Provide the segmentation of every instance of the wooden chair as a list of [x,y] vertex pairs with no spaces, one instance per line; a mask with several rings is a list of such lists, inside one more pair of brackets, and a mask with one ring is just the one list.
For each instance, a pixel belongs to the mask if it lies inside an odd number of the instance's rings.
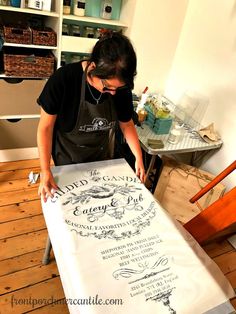
[[[236,223],[236,186],[224,195],[224,196],[213,203],[208,207],[204,209],[196,216],[185,224],[184,226],[193,236],[200,244],[210,239],[215,237],[225,231],[229,228],[235,231]],[[198,205],[197,201],[206,193],[233,171],[236,169],[236,159],[233,163],[224,170],[202,189],[194,196],[190,200],[191,203],[196,203]]]

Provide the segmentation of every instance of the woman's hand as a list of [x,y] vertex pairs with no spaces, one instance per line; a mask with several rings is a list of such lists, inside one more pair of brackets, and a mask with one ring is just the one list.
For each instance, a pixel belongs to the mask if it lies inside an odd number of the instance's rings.
[[141,160],[137,160],[136,158],[135,165],[136,175],[138,176],[142,183],[146,182],[145,181],[145,170],[142,159]]
[[58,188],[58,187],[54,180],[51,170],[49,170],[42,172],[40,175],[40,183],[38,191],[38,195],[42,198],[44,202],[46,202],[48,197],[54,198],[53,197],[53,190],[57,190]]
[[143,164],[142,153],[137,133],[132,118],[130,121],[126,122],[119,122],[119,125],[122,132],[132,152],[136,159],[135,164],[135,166],[136,174],[143,183],[145,182],[145,169]]

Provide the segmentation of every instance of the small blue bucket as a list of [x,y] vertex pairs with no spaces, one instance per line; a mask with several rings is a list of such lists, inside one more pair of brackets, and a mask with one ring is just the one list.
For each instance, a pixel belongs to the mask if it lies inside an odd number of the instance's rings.
[[21,3],[21,0],[10,0],[10,2],[11,6],[16,7],[20,7]]

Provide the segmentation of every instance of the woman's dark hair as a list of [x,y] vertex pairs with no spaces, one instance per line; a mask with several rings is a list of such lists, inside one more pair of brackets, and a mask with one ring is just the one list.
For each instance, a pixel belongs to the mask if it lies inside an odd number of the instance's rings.
[[109,31],[103,34],[102,36],[95,45],[88,61],[89,63],[94,62],[96,67],[89,72],[89,75],[96,76],[102,79],[107,79],[115,77],[124,82],[129,88],[133,89],[134,83],[134,78],[136,74],[136,69],[137,63],[136,54],[132,45],[129,39],[124,35],[120,32]]

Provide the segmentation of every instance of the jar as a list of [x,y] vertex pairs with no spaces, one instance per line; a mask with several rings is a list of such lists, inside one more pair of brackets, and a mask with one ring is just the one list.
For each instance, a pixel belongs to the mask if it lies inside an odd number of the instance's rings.
[[138,111],[138,120],[140,123],[144,122],[148,114],[144,109],[142,109]]
[[79,55],[72,55],[71,60],[72,63],[79,62],[81,60],[81,56]]
[[94,38],[95,34],[95,29],[91,27],[85,27],[84,37],[93,38]]
[[183,123],[182,125],[176,124],[174,124],[174,126],[170,132],[168,139],[168,142],[172,144],[176,144],[180,141],[182,134]]
[[69,25],[64,23],[62,25],[62,35],[69,35]]
[[95,17],[99,18],[100,17],[101,5],[101,0],[86,0],[86,16]]
[[81,1],[74,0],[74,12],[73,10],[74,15],[79,16],[84,16],[85,14],[85,0],[79,0]]
[[67,65],[66,64],[66,58],[65,54],[61,54],[61,66]]
[[100,17],[106,19],[111,19],[112,11],[112,0],[103,0],[102,3],[101,8],[101,12]]
[[63,0],[63,14],[67,15],[70,14],[71,6],[71,0]]
[[72,36],[80,37],[81,35],[80,30],[80,26],[78,25],[72,25],[71,28],[71,32]]
[[99,39],[100,37],[101,39],[102,32],[102,28],[96,28],[95,31],[94,37]]

